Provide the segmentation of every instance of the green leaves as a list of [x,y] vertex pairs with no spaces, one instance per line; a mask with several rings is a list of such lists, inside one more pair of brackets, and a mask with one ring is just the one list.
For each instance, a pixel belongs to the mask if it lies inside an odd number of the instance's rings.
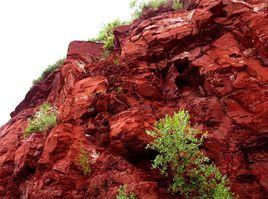
[[106,53],[113,49],[114,45],[114,34],[113,32],[116,27],[126,24],[126,22],[123,22],[118,19],[115,19],[115,20],[109,23],[104,26],[103,26],[98,35],[96,38],[90,39],[90,41],[100,42],[104,43],[104,45],[103,47]]
[[165,4],[166,4],[166,0],[149,0],[148,3],[148,7],[150,7],[156,10],[158,9]]
[[124,185],[125,186],[120,186],[118,190],[118,193],[116,199],[137,199],[135,195],[132,193],[127,193],[126,190],[126,186]]
[[57,111],[55,107],[52,107],[49,103],[45,103],[43,104],[42,104],[38,112],[36,112],[33,118],[28,119],[28,125],[24,132],[24,135],[27,136],[35,132],[42,132],[49,129],[54,127],[57,123],[57,117],[56,113]]
[[82,144],[81,144],[79,153],[77,158],[80,170],[83,172],[84,176],[88,175],[91,171],[90,162],[89,155],[88,153]]
[[145,132],[156,139],[149,145],[146,147],[158,151],[158,154],[153,161],[152,168],[158,168],[161,172],[163,174],[167,176],[168,174],[167,170],[170,169],[173,176],[173,181],[169,188],[173,192],[179,192],[186,198],[218,198],[222,193],[225,198],[231,199],[233,196],[229,189],[225,185],[227,180],[225,176],[222,176],[216,166],[212,163],[208,159],[199,148],[203,143],[203,136],[197,138],[200,133],[196,128],[192,127],[189,121],[190,120],[190,116],[187,111],[182,110],[172,116],[167,116],[155,123],[155,129],[150,131]]
[[63,64],[65,59],[63,58],[64,59],[60,59],[55,63],[53,64],[48,66],[37,79],[33,80],[33,85],[35,85],[41,81],[49,74],[55,70],[61,65]]
[[172,6],[173,9],[176,10],[180,9],[184,6],[183,5],[180,1],[181,0],[174,0]]
[[[163,7],[167,5],[167,0],[153,0],[143,1],[139,3],[138,2],[137,0],[132,0],[130,4],[130,8],[133,9],[133,13],[132,15],[133,19],[136,19],[141,17],[143,12],[146,8],[151,8],[155,10],[160,9],[158,8]],[[172,3],[172,8],[175,10],[181,9],[183,5],[180,1],[181,0],[173,0]]]

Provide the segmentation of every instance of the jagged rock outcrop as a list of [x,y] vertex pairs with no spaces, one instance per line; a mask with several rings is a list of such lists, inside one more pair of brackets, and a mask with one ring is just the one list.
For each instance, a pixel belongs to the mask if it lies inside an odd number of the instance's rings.
[[[205,142],[204,150],[224,174],[229,177],[231,189],[239,198],[264,199],[268,194],[268,40],[268,20],[267,1],[261,0],[214,0],[201,0],[199,1],[185,1],[188,10],[172,11],[168,9],[156,11],[148,10],[141,19],[137,19],[131,25],[120,27],[115,30],[115,43],[117,48],[109,58],[102,59],[102,45],[90,42],[72,42],[69,47],[67,59],[61,67],[46,77],[43,81],[32,87],[25,99],[12,114],[12,119],[0,128],[0,198],[115,198],[119,185],[125,185],[141,199],[172,198],[182,198],[178,195],[168,194],[166,180],[156,171],[150,169],[150,162],[155,155],[154,151],[149,151],[144,148],[153,139],[144,132],[158,119],[182,108],[188,109],[192,117],[192,122],[198,124],[198,128],[209,132]],[[26,138],[23,134],[28,119],[45,100],[58,108],[59,124],[49,132],[35,133]],[[79,169],[77,158],[81,145],[89,152],[91,163],[91,173],[86,178]]]

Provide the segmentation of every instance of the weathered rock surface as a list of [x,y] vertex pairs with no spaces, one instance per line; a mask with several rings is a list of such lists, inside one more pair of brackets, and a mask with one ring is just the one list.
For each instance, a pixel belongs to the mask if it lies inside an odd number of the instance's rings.
[[[238,1],[234,0],[210,0],[185,1],[186,10],[173,11],[169,9],[157,11],[148,11],[142,18],[135,21],[131,25],[118,28],[115,32],[117,50],[106,60],[102,59],[102,45],[89,42],[72,42],[69,47],[67,58],[62,66],[31,89],[23,101],[12,114],[12,119],[0,129],[0,198],[114,198],[120,185],[125,185],[141,199],[174,198],[182,198],[178,195],[171,195],[166,191],[167,183],[157,172],[150,169],[150,161],[155,156],[154,152],[146,150],[145,146],[151,141],[151,137],[145,134],[145,129],[151,128],[155,121],[182,108],[188,109],[192,117],[192,122],[198,124],[199,128],[209,132],[205,145],[205,151],[225,175],[229,176],[231,189],[239,198],[264,199],[268,194],[268,41],[268,20],[267,1],[263,0]],[[36,133],[27,138],[22,135],[27,124],[27,120],[45,100],[59,108],[59,123],[55,128],[42,134]],[[89,153],[91,164],[91,173],[85,177],[79,168],[77,157],[82,146]],[[120,63],[113,62],[116,58]]]

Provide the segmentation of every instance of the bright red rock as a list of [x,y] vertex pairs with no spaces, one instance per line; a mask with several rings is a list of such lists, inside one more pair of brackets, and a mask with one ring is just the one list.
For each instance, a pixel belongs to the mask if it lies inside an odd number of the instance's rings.
[[[170,7],[157,10],[147,9],[141,18],[126,26],[118,27],[115,31],[115,51],[105,61],[102,57],[102,44],[83,41],[74,41],[69,46],[67,58],[62,66],[33,87],[11,115],[11,120],[0,128],[0,198],[104,198],[111,199],[116,198],[118,188],[122,185],[126,185],[128,191],[134,192],[140,199],[152,199],[181,198],[178,194],[172,195],[167,191],[168,181],[156,171],[150,169],[150,162],[156,154],[144,148],[153,139],[145,133],[145,129],[150,129],[155,121],[182,108],[190,111],[192,123],[196,123],[199,129],[209,132],[205,141],[204,151],[216,164],[223,174],[229,177],[231,190],[241,198],[262,199],[267,197],[268,187],[268,66],[268,21],[267,2],[260,0],[238,1],[232,0],[216,1],[202,0],[198,1],[184,0],[186,10],[172,11]],[[28,120],[45,100],[58,108],[58,123],[56,127],[43,133],[35,133],[26,138],[23,134]],[[90,162],[91,173],[85,177],[80,169],[78,158],[81,147],[86,151]]]

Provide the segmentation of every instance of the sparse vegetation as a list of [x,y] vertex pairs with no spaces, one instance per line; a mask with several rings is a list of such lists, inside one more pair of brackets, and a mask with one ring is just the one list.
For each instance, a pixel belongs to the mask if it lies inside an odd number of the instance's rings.
[[28,119],[28,125],[24,132],[25,136],[27,136],[35,132],[42,132],[49,129],[54,127],[57,123],[57,119],[56,108],[51,106],[49,103],[45,103],[41,105],[38,112],[36,112],[33,118]]
[[147,6],[148,7],[152,8],[156,10],[160,8],[161,6],[165,5],[167,1],[165,0],[149,0]]
[[82,171],[85,176],[89,174],[91,172],[90,163],[89,155],[88,153],[82,144],[81,143],[80,149],[77,160],[79,165],[80,170]]
[[120,63],[120,59],[119,58],[115,58],[113,61],[114,64],[118,66]]
[[65,59],[64,58],[57,61],[57,62],[53,64],[48,66],[37,79],[33,80],[33,85],[35,85],[41,81],[49,74],[55,70],[61,65],[62,65]]
[[136,194],[131,193],[127,193],[126,190],[126,186],[124,185],[125,186],[120,186],[118,190],[118,193],[116,199],[136,199],[138,198],[134,195]]
[[171,171],[173,180],[170,189],[173,193],[178,192],[186,198],[196,198],[205,199],[209,198],[216,199],[230,199],[234,198],[228,187],[226,187],[227,179],[226,177],[222,175],[215,165],[209,160],[199,148],[203,143],[204,136],[198,137],[200,133],[196,128],[192,128],[189,121],[190,117],[187,111],[182,110],[172,116],[167,116],[155,124],[155,130],[145,131],[156,139],[146,147],[155,150],[159,153],[153,161],[152,166],[154,168],[158,168],[162,174],[168,176],[168,170]]
[[[154,8],[152,9],[156,10],[163,6],[167,5],[168,0],[151,0],[139,2],[138,0],[133,0],[130,4],[130,8],[134,10],[133,14],[132,14],[133,19],[137,19],[137,18],[141,17],[141,16],[143,12],[146,8]],[[173,0],[172,4],[172,8],[175,10],[181,9],[183,5],[182,4],[180,1],[181,0]]]
[[[127,24],[127,22],[120,21],[119,19],[115,19],[115,20],[103,26],[99,33],[97,37],[88,40],[91,41],[104,43],[103,50],[104,48],[103,57],[108,57],[111,51],[114,47],[114,34],[113,32],[116,27]],[[167,3],[167,0],[151,0],[144,2],[144,1],[140,3],[136,0],[134,0],[130,3],[130,7],[134,10],[133,17],[135,19],[140,17],[145,8],[152,8],[156,10],[163,6]],[[182,5],[179,0],[173,0],[173,2],[172,6],[174,10],[176,10],[182,7]]]
[[173,9],[176,10],[181,9],[183,6],[182,2],[179,0],[174,0],[172,6]]
[[104,53],[108,53],[113,49],[114,45],[114,34],[113,32],[116,27],[126,24],[126,22],[123,22],[118,19],[115,20],[109,23],[104,26],[103,27],[100,31],[97,37],[89,40],[91,41],[100,42],[104,43]]
[[115,86],[115,91],[117,94],[121,94],[123,91],[123,87],[119,86],[117,86],[116,88]]

